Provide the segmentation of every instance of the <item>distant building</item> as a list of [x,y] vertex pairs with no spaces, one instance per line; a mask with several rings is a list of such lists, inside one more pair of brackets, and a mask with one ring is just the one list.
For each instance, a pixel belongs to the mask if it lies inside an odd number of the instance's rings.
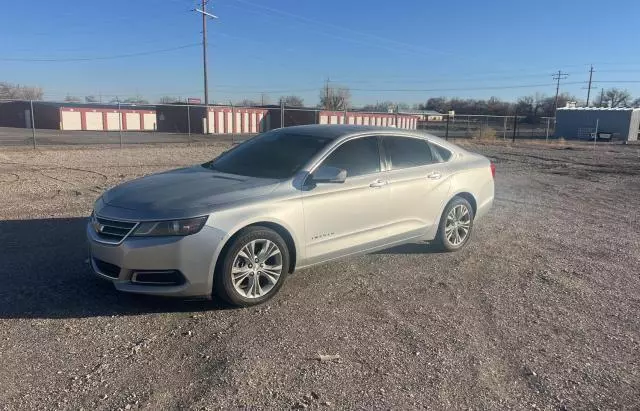
[[[111,104],[54,103],[52,102],[34,101],[33,106],[35,128],[64,130],[107,131],[121,130],[152,131],[157,127],[155,107],[146,105],[122,105],[121,107]],[[31,128],[32,124],[30,103],[26,101],[9,101],[0,103],[0,126],[8,127]]]
[[444,121],[444,117],[445,115],[436,111],[430,110],[402,110],[399,114],[413,115],[418,117],[418,121],[423,122],[440,122]]
[[249,108],[226,106],[211,106],[207,107],[199,105],[168,104],[156,106],[158,118],[158,131],[163,132],[185,133],[189,132],[197,134],[255,134],[269,129],[268,110],[256,107]]
[[[374,113],[350,111],[346,113],[342,111],[330,111],[314,108],[291,107],[285,108],[283,116],[280,106],[267,105],[255,107],[210,106],[208,110],[209,127],[208,134],[224,134],[231,133],[235,134],[256,133],[283,127],[312,124],[339,124],[370,125],[411,129],[417,129],[417,116],[391,113]],[[169,105],[156,105],[158,117],[158,132],[175,132],[186,133],[190,121],[190,132],[195,133],[202,133],[205,129],[205,106]]]
[[559,108],[556,112],[556,119],[555,136],[567,139],[590,139],[594,137],[596,132],[598,133],[598,138],[605,139],[632,141],[637,141],[638,137],[640,122],[640,109],[636,108],[588,108],[565,107]]

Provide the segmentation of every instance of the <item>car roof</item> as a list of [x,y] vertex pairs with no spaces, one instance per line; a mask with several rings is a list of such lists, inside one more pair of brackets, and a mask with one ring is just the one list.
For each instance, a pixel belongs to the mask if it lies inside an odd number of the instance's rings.
[[408,130],[397,128],[376,126],[356,125],[325,125],[306,125],[286,127],[286,130],[293,133],[304,134],[333,139],[338,139],[354,135],[372,133],[425,136],[423,133],[416,132],[415,130]]
[[364,134],[375,133],[381,135],[410,136],[414,137],[425,138],[442,146],[450,150],[460,151],[460,147],[454,145],[436,136],[420,130],[411,130],[389,127],[358,125],[331,125],[325,124],[321,125],[315,124],[310,125],[292,126],[279,129],[294,133],[329,138],[334,140],[350,138],[348,137]]

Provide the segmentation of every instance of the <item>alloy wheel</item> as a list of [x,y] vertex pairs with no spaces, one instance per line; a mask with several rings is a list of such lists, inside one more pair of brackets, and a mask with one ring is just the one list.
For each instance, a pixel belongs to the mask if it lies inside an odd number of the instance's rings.
[[445,235],[448,242],[453,246],[457,246],[463,243],[467,238],[469,234],[471,225],[471,214],[466,205],[458,204],[450,210],[447,216],[445,227]]
[[234,259],[231,272],[231,280],[234,288],[241,296],[252,299],[261,297],[269,293],[278,282],[282,273],[282,253],[278,246],[272,241],[265,239],[255,239],[246,244],[239,250]]

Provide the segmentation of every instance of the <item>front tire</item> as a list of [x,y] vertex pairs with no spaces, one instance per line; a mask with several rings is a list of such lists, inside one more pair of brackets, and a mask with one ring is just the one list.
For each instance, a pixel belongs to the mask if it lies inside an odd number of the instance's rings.
[[442,214],[436,239],[436,243],[441,250],[450,252],[459,250],[464,247],[469,240],[472,230],[474,217],[473,208],[467,200],[461,197],[454,197],[447,205]]
[[236,306],[249,306],[259,304],[273,297],[282,286],[288,273],[289,261],[289,252],[285,242],[277,232],[265,227],[256,226],[246,228],[239,232],[231,242],[222,256],[223,260],[217,266],[215,275],[214,290],[217,296],[229,303]]

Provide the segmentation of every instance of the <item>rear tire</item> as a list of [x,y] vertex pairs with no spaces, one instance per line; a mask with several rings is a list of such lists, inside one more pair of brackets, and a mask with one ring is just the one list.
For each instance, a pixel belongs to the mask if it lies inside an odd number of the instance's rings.
[[440,250],[450,252],[457,251],[463,248],[470,239],[473,227],[474,214],[471,204],[465,199],[461,197],[454,197],[446,206],[441,217],[436,238],[436,244]]
[[278,233],[268,228],[259,226],[253,226],[241,230],[232,240],[221,257],[222,259],[216,267],[214,282],[214,291],[217,296],[228,303],[237,306],[248,306],[260,304],[273,297],[282,286],[288,273],[289,261],[289,251],[284,240]]

